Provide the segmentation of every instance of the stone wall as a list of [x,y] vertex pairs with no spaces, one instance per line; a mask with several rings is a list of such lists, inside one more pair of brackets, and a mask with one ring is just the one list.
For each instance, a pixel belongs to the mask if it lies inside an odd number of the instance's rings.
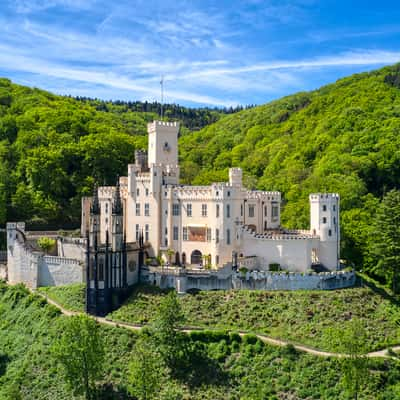
[[78,260],[85,263],[86,240],[82,238],[59,237],[57,241],[57,252],[58,256]]
[[37,286],[56,286],[74,283],[83,283],[85,279],[84,266],[79,260],[61,257],[47,256],[43,256],[39,258],[38,271],[38,277]]
[[164,269],[158,268],[142,268],[141,280],[148,283],[156,285],[162,288],[175,288],[178,292],[182,293],[191,289],[206,290],[222,290],[237,289],[260,290],[322,290],[339,289],[354,286],[356,277],[354,271],[344,272],[340,271],[321,273],[282,273],[263,271],[252,271],[245,274],[238,272],[232,272],[230,265],[219,271],[200,271],[196,272],[188,270],[173,268]]

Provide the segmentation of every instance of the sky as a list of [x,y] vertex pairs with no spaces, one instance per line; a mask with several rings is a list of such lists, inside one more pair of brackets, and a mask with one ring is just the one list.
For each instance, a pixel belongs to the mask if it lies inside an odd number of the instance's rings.
[[264,103],[295,92],[315,89],[350,74],[371,70],[400,61],[400,3],[394,1],[350,0],[264,0],[165,1],[141,0],[0,0],[0,76],[12,79],[15,83],[42,88],[58,94],[106,99],[160,101],[161,94],[160,79],[164,77],[164,101],[193,107],[206,106],[224,107]]

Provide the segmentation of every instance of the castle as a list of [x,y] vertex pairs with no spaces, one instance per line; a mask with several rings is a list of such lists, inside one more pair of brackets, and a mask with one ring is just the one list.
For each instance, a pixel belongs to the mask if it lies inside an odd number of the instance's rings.
[[117,190],[121,203],[120,223],[116,225],[116,215],[112,213],[115,187],[99,187],[95,197],[98,202],[98,215],[91,212],[92,198],[82,198],[82,234],[93,229],[93,218],[97,219],[98,243],[105,243],[108,234],[119,229],[127,244],[139,243],[142,238],[146,257],[162,256],[167,264],[219,268],[230,262],[256,265],[268,271],[270,264],[289,271],[305,272],[318,264],[329,270],[336,270],[339,266],[339,194],[310,194],[310,230],[289,230],[281,228],[280,219],[281,193],[246,189],[242,182],[242,169],[233,167],[229,171],[229,182],[214,183],[209,186],[189,186],[179,184],[178,143],[179,124],[175,122],[154,121],[148,125],[148,151],[135,151],[135,164],[128,164],[128,176],[119,178]]
[[35,244],[38,236],[49,236],[49,232],[26,232],[24,223],[7,223],[7,252],[8,264],[6,274],[10,283],[22,282],[33,288],[82,282],[86,282],[86,311],[92,314],[104,315],[116,308],[129,293],[129,288],[140,280],[163,287],[173,287],[180,293],[193,289],[209,290],[234,288],[279,290],[314,289],[334,289],[352,286],[355,280],[354,272],[340,271],[339,258],[340,233],[339,220],[339,194],[318,193],[310,195],[310,230],[289,230],[280,226],[281,193],[246,189],[242,182],[242,169],[233,167],[229,171],[229,181],[205,186],[192,186],[179,184],[178,143],[179,123],[173,122],[155,121],[148,125],[148,151],[135,151],[135,164],[128,164],[128,176],[119,178],[115,186],[95,187],[93,196],[82,198],[81,238],[64,237],[53,233],[57,243],[53,254],[42,253]]

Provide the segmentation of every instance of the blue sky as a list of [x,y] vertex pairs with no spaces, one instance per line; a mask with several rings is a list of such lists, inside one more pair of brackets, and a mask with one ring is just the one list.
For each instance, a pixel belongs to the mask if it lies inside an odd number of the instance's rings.
[[112,99],[155,101],[160,99],[160,76],[165,75],[165,101],[191,106],[227,106],[241,104],[261,104],[294,92],[313,89],[355,72],[367,71],[400,61],[400,5],[394,1],[323,0],[269,1],[250,0],[189,1],[79,0],[0,0],[0,74],[18,83],[42,88],[57,93]]

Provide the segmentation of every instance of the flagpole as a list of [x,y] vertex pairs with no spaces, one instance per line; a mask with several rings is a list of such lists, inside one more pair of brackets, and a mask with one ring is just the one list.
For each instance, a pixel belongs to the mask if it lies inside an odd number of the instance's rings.
[[162,74],[160,83],[161,87],[161,120],[163,120],[163,110],[164,94],[164,77]]

